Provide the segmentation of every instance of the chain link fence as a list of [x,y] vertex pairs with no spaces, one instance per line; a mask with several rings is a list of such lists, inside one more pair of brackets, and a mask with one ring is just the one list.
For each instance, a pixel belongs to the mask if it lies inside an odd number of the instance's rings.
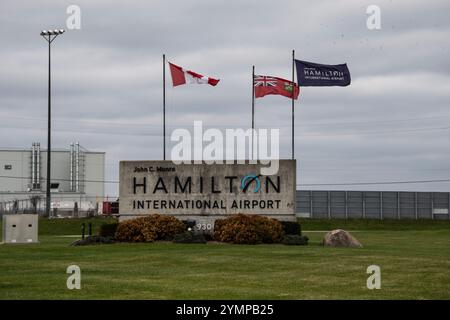
[[[62,196],[52,196],[50,215],[52,217],[87,217],[94,216],[102,212],[102,205],[103,201],[110,201],[112,200],[101,197],[86,197],[74,198],[76,197],[69,198]],[[19,199],[8,201],[0,202],[0,217],[4,214],[18,214],[22,213],[27,214],[38,214],[45,217],[46,211],[45,209],[46,201],[45,197],[35,197],[31,197],[27,199]]]

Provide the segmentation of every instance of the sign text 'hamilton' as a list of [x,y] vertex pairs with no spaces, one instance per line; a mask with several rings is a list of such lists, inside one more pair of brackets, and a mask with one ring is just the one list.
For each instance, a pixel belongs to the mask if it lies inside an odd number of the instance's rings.
[[[279,194],[281,191],[281,180],[280,176],[263,176],[250,174],[242,177],[234,176],[225,176],[222,178],[213,176],[206,178],[200,176],[193,179],[193,176],[183,177],[176,176],[166,177],[158,177],[155,179],[139,178],[133,177],[132,188],[134,194],[190,194],[201,195],[205,194],[214,196],[225,193],[232,194],[236,194],[274,193]],[[190,199],[170,200],[155,199],[153,200],[133,200],[133,209],[226,209],[227,205],[226,201],[219,199],[211,199],[211,197],[207,199],[188,200]],[[279,209],[281,200],[275,199],[260,200],[254,199],[245,199],[243,200],[233,200],[230,205],[230,209]]]

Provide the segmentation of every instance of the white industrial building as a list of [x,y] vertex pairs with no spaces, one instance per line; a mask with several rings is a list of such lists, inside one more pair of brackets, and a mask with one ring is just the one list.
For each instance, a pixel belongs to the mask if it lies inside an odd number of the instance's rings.
[[[51,164],[51,196],[52,200],[51,207],[54,212],[73,214],[73,211],[95,211],[104,196],[105,160],[105,153],[85,150],[79,143],[71,143],[68,149],[52,149]],[[43,212],[45,208],[47,165],[47,150],[41,148],[40,143],[33,143],[30,149],[0,149],[0,211],[5,212],[16,211],[34,211]]]

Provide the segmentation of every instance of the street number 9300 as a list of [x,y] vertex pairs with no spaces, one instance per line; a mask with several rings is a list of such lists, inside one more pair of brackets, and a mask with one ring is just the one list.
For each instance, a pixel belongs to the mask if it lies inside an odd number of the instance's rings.
[[212,224],[208,223],[204,223],[202,224],[197,224],[196,226],[198,230],[204,230],[204,231],[208,230],[212,230],[213,228]]

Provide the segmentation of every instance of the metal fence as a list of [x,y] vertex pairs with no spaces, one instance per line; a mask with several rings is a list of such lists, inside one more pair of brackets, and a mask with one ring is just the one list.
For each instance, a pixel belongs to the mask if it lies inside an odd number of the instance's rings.
[[297,190],[296,195],[296,213],[299,217],[322,218],[335,218],[344,219],[357,218],[380,219],[450,219],[449,213],[450,193],[446,192],[418,192],[366,191],[309,191]]
[[[50,214],[53,217],[86,217],[98,214],[98,202],[87,201],[83,199],[80,201],[66,201],[64,198],[52,197],[52,208]],[[28,199],[22,199],[0,202],[0,217],[4,214],[21,214],[19,213],[45,215],[45,198],[38,198],[34,200]]]

